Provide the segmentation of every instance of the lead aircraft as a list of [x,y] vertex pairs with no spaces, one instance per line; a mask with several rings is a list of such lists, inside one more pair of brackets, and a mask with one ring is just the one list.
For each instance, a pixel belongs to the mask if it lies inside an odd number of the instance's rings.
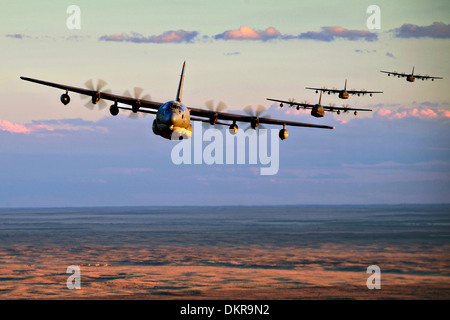
[[[134,114],[139,112],[156,115],[152,127],[153,133],[167,139],[174,140],[189,139],[192,134],[192,126],[191,121],[199,121],[206,122],[212,125],[224,125],[229,126],[230,133],[235,134],[238,132],[237,122],[243,122],[250,123],[251,128],[256,130],[259,124],[280,125],[284,127],[279,131],[279,136],[281,140],[286,139],[289,134],[285,126],[307,127],[329,129],[334,129],[334,127],[328,126],[273,119],[266,117],[259,117],[258,113],[248,116],[196,108],[188,108],[181,103],[186,63],[184,61],[177,92],[176,99],[163,103],[147,100],[117,95],[107,92],[101,92],[98,87],[96,90],[74,87],[21,76],[22,80],[28,81],[65,90],[59,100],[66,106],[70,101],[69,91],[84,95],[90,96],[92,104],[96,104],[102,99],[115,102],[109,108],[110,114],[117,117],[120,109],[131,110]],[[129,106],[118,105],[124,104]]]

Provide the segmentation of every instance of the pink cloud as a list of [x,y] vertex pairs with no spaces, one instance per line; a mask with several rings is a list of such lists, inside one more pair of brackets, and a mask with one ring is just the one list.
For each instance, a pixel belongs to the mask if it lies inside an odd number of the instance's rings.
[[306,114],[310,114],[311,111],[310,110],[301,108],[297,110],[295,107],[282,108],[278,107],[279,110],[285,110],[285,113],[289,115],[297,115]]
[[38,131],[54,131],[54,128],[50,126],[46,125],[42,125],[30,124],[25,125],[11,122],[7,120],[0,120],[0,130],[2,131],[6,131],[14,133],[23,133],[27,134]]
[[401,119],[407,117],[414,117],[422,119],[450,118],[450,111],[440,108],[436,109],[432,109],[427,107],[401,107],[397,110],[390,110],[385,108],[381,108],[374,112],[374,116],[387,118],[392,120],[393,119]]
[[221,34],[219,34],[214,37],[215,39],[232,40],[263,40],[263,41],[279,37],[282,34],[273,27],[268,27],[266,30],[260,31],[255,30],[248,26],[242,26],[237,30],[228,30]]

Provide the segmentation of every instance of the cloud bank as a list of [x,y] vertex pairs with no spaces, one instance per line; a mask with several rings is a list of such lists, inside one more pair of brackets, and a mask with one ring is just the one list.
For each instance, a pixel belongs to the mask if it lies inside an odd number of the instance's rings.
[[[339,26],[331,27],[322,27],[322,30],[318,32],[314,31],[310,31],[297,35],[283,34],[274,27],[270,26],[264,30],[257,30],[243,24],[239,29],[228,30],[222,33],[212,36],[204,35],[202,39],[224,40],[257,41],[267,41],[276,39],[281,40],[310,40],[330,42],[339,39],[354,41],[360,40],[369,42],[378,40],[378,34],[363,30],[350,30]],[[194,43],[198,38],[199,33],[195,31],[176,30],[178,31],[167,31],[160,35],[155,35],[146,37],[138,33],[114,35],[104,35],[99,37],[99,41],[129,42],[138,43]]]
[[25,125],[17,123],[14,123],[7,120],[1,120],[0,118],[0,129],[1,131],[5,131],[13,133],[22,133],[29,134],[33,132],[42,131],[53,131],[56,130],[52,127],[48,125],[44,124],[25,124]]
[[181,29],[176,31],[167,31],[160,35],[154,35],[146,37],[141,34],[137,33],[133,33],[130,35],[125,34],[119,35],[104,35],[99,38],[100,41],[130,42],[137,43],[181,43],[183,42],[188,43],[192,43],[195,37],[197,37],[198,33],[197,31],[186,31]]
[[104,127],[96,125],[95,123],[89,123],[84,121],[80,119],[58,120],[34,121],[31,123],[22,124],[0,119],[0,131],[8,132],[13,133],[19,133],[28,134],[48,132],[67,133],[73,131],[90,131],[103,132],[107,132],[108,129]]
[[[371,42],[378,41],[378,34],[365,30],[352,30],[339,26],[322,26],[320,31],[308,31],[295,35],[282,33],[272,26],[269,27],[264,30],[258,30],[246,25],[244,25],[237,29],[228,30],[222,33],[212,36],[204,35],[199,39],[199,31],[174,30],[166,31],[159,35],[155,35],[145,36],[139,33],[107,35],[99,36],[98,41],[126,42],[139,43],[192,43],[201,39],[255,41],[267,41],[276,39],[281,40],[309,40],[327,42],[331,42],[336,40],[359,41],[364,41]],[[428,26],[420,26],[413,24],[404,24],[398,28],[389,30],[389,32],[393,32],[397,38],[419,38],[450,39],[450,24],[446,24],[441,22],[435,22]],[[20,39],[33,38],[29,36],[22,34],[6,34],[5,36],[9,38]],[[39,39],[44,39],[50,37],[44,36],[34,38]],[[76,41],[83,37],[76,37]],[[73,40],[73,36],[67,39]]]
[[328,42],[333,41],[337,39],[343,39],[352,41],[363,40],[371,42],[378,40],[378,36],[376,33],[363,30],[351,30],[338,26],[333,27],[322,27],[322,30],[318,32],[312,31],[305,32],[300,34],[297,38],[303,40],[311,40],[324,41]]
[[386,118],[391,120],[396,119],[400,119],[409,117],[413,117],[423,119],[431,119],[446,118],[450,118],[450,111],[442,108],[433,109],[428,107],[401,107],[397,110],[392,110],[382,107],[374,112],[374,117],[382,118]]
[[445,24],[441,22],[435,22],[428,26],[420,26],[412,24],[404,24],[399,28],[390,30],[394,32],[396,37],[401,38],[422,38],[427,37],[425,38],[442,39],[446,39],[450,38],[450,24]]
[[297,39],[300,40],[312,40],[329,42],[334,41],[337,39],[343,39],[353,41],[359,40],[372,41],[378,40],[378,35],[375,33],[363,30],[350,30],[339,26],[331,27],[322,27],[322,30],[318,32],[314,31],[310,31],[296,35],[283,34],[281,33],[273,27],[269,27],[264,30],[255,30],[248,26],[243,26],[239,29],[235,30],[229,30],[214,36],[214,39],[219,40],[219,39],[226,40],[258,40],[265,41],[274,39],[289,40]]

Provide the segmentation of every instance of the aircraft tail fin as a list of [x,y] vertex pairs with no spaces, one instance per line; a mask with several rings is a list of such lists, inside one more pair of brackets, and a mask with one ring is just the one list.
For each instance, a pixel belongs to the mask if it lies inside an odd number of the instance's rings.
[[321,90],[318,104],[321,105],[321,102],[322,92]]
[[345,81],[344,92],[346,90],[347,82],[347,78]]
[[414,73],[414,67],[413,65],[412,74],[413,76]]
[[180,78],[180,80],[177,93],[176,100],[176,101],[181,102],[182,94],[183,87],[184,77],[185,66],[186,62],[183,63],[182,72]]

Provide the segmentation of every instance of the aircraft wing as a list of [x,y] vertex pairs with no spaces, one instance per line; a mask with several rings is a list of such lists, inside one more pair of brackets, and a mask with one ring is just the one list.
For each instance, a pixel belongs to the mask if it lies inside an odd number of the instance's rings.
[[433,79],[444,79],[441,77],[437,77],[425,75],[426,76],[418,75],[414,75],[415,78],[424,80]]
[[345,107],[327,106],[323,106],[324,110],[332,112],[343,111],[372,111],[372,109],[365,109],[357,108]]
[[408,75],[409,74],[395,72],[394,70],[393,72],[387,71],[381,71],[379,72],[386,73],[389,75],[392,75],[400,77],[407,77]]
[[347,90],[348,93],[352,95],[358,94],[359,95],[371,94],[378,93],[384,93],[381,91],[375,91],[359,90]]
[[343,90],[335,89],[321,88],[305,87],[307,89],[319,91],[324,92],[333,93],[333,94],[341,92]]
[[[129,105],[135,105],[138,103],[140,107],[138,111],[139,112],[155,114],[155,112],[163,103],[145,100],[134,99],[130,97],[117,95],[109,93],[55,83],[21,76],[22,80],[28,81],[56,88],[89,96],[112,101]],[[203,109],[189,108],[192,116],[192,120],[197,121],[211,122],[211,118],[213,117],[217,120],[225,120],[251,123],[256,120],[260,123],[284,125],[292,126],[334,129],[334,127],[289,121],[255,117],[228,113],[220,112],[215,112]],[[133,110],[129,107],[118,106],[119,109]],[[229,123],[215,122],[217,124],[226,125],[230,125]]]
[[117,95],[109,93],[82,88],[70,86],[62,84],[54,83],[50,82],[21,76],[20,78],[23,80],[32,82],[72,92],[93,97],[97,96],[99,99],[103,99],[125,104],[129,105],[133,105],[139,102],[139,106],[152,109],[158,109],[163,103],[151,101],[135,99],[130,97]]
[[[303,127],[307,127],[329,129],[334,129],[334,127],[324,125],[320,125],[305,123],[283,120],[273,119],[261,117],[244,115],[235,114],[222,112],[216,112],[207,110],[192,108],[188,108],[190,109],[191,119],[197,121],[210,122],[211,119],[216,120],[226,120],[236,122],[243,122],[250,123],[256,120],[260,123],[276,125],[281,125]],[[229,123],[215,122],[217,124],[226,125],[230,125]],[[207,119],[196,118],[199,117],[203,117]]]
[[309,109],[313,107],[314,105],[311,104],[298,102],[286,100],[282,100],[267,98],[267,100],[289,105],[289,107],[297,106],[301,107],[305,109]]

